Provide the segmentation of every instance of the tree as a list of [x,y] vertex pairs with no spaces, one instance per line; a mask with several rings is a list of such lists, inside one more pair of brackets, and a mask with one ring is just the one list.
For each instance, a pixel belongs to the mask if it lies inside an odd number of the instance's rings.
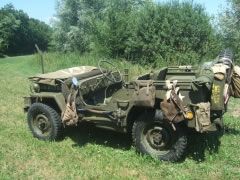
[[51,35],[51,28],[44,23],[32,18],[29,18],[27,14],[20,10],[15,10],[11,4],[9,4],[0,9],[0,51],[2,54],[13,55],[17,55],[28,54],[33,53],[35,49],[34,45],[37,43],[42,50],[47,50]]
[[129,45],[129,52],[134,57],[140,58],[146,62],[167,62],[167,64],[182,64],[197,63],[204,58],[213,58],[217,54],[214,50],[213,45],[216,44],[217,39],[211,24],[210,19],[201,6],[197,4],[185,3],[180,3],[174,1],[170,3],[160,4],[149,4],[142,10],[138,24],[136,35]]
[[[13,35],[15,30],[19,27],[20,21],[15,18],[14,15],[7,13],[3,8],[0,12],[0,54],[5,54],[6,50],[7,50],[10,43],[10,40]],[[7,9],[13,9],[13,7],[12,5],[8,5],[4,8]]]
[[94,41],[95,45],[106,54],[112,57],[124,57],[130,59],[128,52],[128,48],[129,42],[133,37],[135,35],[138,15],[142,6],[145,2],[137,0],[111,0],[106,4],[106,8],[107,7],[101,15],[103,18],[95,22]]
[[220,21],[221,33],[223,37],[223,41],[224,45],[226,48],[230,48],[234,51],[236,60],[239,62],[240,62],[240,43],[239,45],[240,39],[240,0],[229,0],[229,7],[225,9],[225,11],[224,13],[220,15]]
[[54,44],[57,50],[66,51],[78,51],[82,53],[87,52],[92,50],[96,51],[96,49],[109,55],[113,56],[122,55],[124,51],[125,47],[125,41],[131,31],[129,20],[132,20],[131,15],[138,10],[137,6],[139,6],[144,3],[144,0],[59,0],[58,3],[57,13],[58,21],[55,23]]
[[88,16],[85,15],[87,9],[85,9],[86,4],[88,4],[87,1],[79,0],[59,0],[58,2],[57,11],[57,15],[58,21],[55,22],[54,29],[53,40],[54,38],[53,45],[56,50],[63,51],[74,51],[85,52],[89,50],[89,43],[90,45],[89,36],[89,21]]
[[94,51],[114,58],[121,57],[135,62],[160,64],[158,62],[181,64],[196,63],[205,58],[212,58],[217,55],[218,47],[219,43],[215,31],[210,22],[210,17],[206,14],[204,9],[200,5],[187,2],[181,3],[174,1],[170,3],[156,4],[156,1],[146,0],[58,0],[58,20],[55,25],[54,39],[53,43],[57,50],[66,51],[76,51],[82,53]]

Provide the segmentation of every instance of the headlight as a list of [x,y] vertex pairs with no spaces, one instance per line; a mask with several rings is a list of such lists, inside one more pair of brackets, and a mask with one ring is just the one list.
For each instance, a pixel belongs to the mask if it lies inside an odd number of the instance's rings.
[[40,88],[39,84],[35,83],[33,83],[31,87],[31,91],[32,90],[37,93],[40,92]]

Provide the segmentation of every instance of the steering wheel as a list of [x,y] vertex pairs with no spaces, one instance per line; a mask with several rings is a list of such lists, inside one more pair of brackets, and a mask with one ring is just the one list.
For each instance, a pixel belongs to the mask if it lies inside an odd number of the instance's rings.
[[[122,77],[120,72],[117,67],[110,62],[106,60],[100,60],[98,63],[98,67],[101,73],[110,81],[114,83],[120,83],[122,81]],[[116,80],[116,78],[113,73],[113,72],[117,72],[118,73],[118,77]],[[104,68],[103,68],[105,63],[105,65],[108,65]]]

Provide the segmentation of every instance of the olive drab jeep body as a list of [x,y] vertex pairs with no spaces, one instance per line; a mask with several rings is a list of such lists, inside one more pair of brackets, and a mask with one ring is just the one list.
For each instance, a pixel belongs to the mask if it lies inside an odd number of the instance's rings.
[[29,78],[32,83],[30,96],[24,98],[25,102],[24,110],[28,113],[28,125],[34,136],[42,140],[56,140],[61,136],[63,128],[67,126],[81,126],[81,122],[89,122],[93,123],[98,127],[105,128],[125,133],[132,133],[133,143],[138,151],[144,154],[148,154],[160,160],[175,161],[179,160],[183,155],[187,145],[187,138],[186,129],[191,129],[200,133],[212,131],[216,131],[223,128],[223,115],[226,111],[229,98],[231,95],[236,97],[236,85],[232,85],[232,77],[234,73],[236,77],[240,77],[234,70],[232,55],[225,51],[215,61],[205,64],[200,67],[185,66],[167,67],[142,75],[131,81],[126,80],[128,75],[127,69],[123,75],[111,62],[105,61],[100,61],[98,67],[84,66],[62,70],[51,73],[38,75]]

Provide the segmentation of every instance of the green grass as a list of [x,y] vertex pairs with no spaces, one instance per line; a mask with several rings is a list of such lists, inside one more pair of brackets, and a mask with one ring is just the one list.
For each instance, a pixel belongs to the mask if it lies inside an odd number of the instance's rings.
[[[23,101],[22,97],[29,93],[29,84],[26,77],[39,73],[41,69],[38,63],[36,56],[25,56],[21,57],[0,59],[0,93],[1,91],[0,103],[0,179],[107,179],[212,179],[240,179],[240,139],[239,100],[232,100],[230,103],[229,113],[225,114],[225,121],[227,128],[227,132],[221,137],[220,141],[214,136],[195,136],[191,138],[191,144],[186,159],[182,162],[173,164],[154,160],[148,157],[141,156],[135,153],[127,136],[95,128],[87,125],[77,128],[68,128],[66,131],[66,137],[63,141],[57,142],[43,142],[33,138],[27,127],[26,116],[23,112]],[[68,67],[85,64],[92,65],[96,65],[97,59],[86,56],[79,58],[75,55],[65,57],[54,54],[45,54],[47,71],[53,70],[62,67]],[[144,72],[144,68],[121,61],[117,62],[120,68],[129,67],[133,68],[133,75]]]

